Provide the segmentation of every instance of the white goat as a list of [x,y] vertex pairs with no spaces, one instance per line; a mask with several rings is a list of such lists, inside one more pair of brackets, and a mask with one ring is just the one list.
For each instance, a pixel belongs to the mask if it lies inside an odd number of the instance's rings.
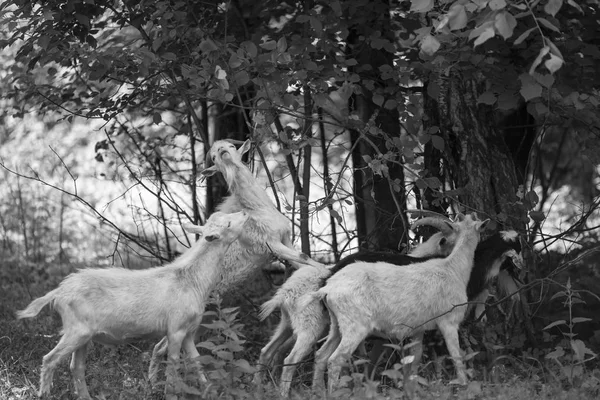
[[454,223],[454,229],[459,233],[452,253],[446,258],[437,258],[399,268],[393,264],[357,262],[348,266],[330,278],[325,286],[309,296],[315,299],[322,299],[328,308],[330,319],[329,335],[321,350],[321,356],[328,359],[329,391],[333,391],[339,384],[339,377],[345,357],[351,356],[357,347],[369,334],[376,332],[401,339],[410,336],[422,336],[424,331],[438,328],[441,332],[457,369],[457,383],[466,384],[467,378],[464,365],[461,358],[458,336],[459,325],[464,318],[467,305],[466,288],[473,265],[475,250],[480,239],[480,232],[489,220],[479,221],[476,217],[460,215]]
[[[322,264],[316,262],[306,255],[294,249],[291,240],[291,224],[288,218],[278,211],[252,173],[242,160],[242,155],[250,149],[251,141],[246,141],[237,151],[234,144],[226,140],[219,140],[214,142],[208,154],[214,165],[201,172],[208,177],[220,171],[227,183],[230,194],[217,208],[218,211],[228,213],[244,210],[250,215],[240,239],[251,246],[242,246],[235,242],[230,246],[225,255],[221,272],[223,276],[215,289],[216,294],[222,294],[243,281],[255,271],[265,266],[274,254],[280,258],[315,267],[322,268]],[[166,337],[154,347],[149,370],[150,381],[155,382],[158,371],[158,363],[166,352]]]
[[[258,363],[258,372],[255,376],[255,384],[264,380],[264,369],[272,364],[277,354],[286,349],[290,338],[296,336],[293,348],[285,360],[280,383],[281,396],[287,396],[290,390],[292,379],[298,364],[304,358],[323,335],[329,322],[328,315],[319,300],[314,300],[299,306],[299,299],[306,294],[314,292],[323,286],[328,278],[348,265],[357,261],[386,261],[400,266],[421,261],[429,257],[442,257],[451,253],[457,234],[447,219],[433,218],[425,218],[416,222],[412,228],[423,225],[436,226],[441,232],[435,234],[427,241],[413,249],[409,256],[405,255],[385,253],[357,253],[346,257],[336,264],[326,268],[305,267],[298,270],[281,286],[273,297],[262,305],[260,318],[264,319],[277,308],[281,308],[281,320],[269,342],[261,351]],[[313,378],[313,387],[322,384],[324,377],[324,367],[316,365]]]
[[194,245],[172,263],[164,266],[140,270],[132,270],[121,268],[95,268],[83,269],[70,275],[62,281],[58,288],[35,300],[26,309],[17,312],[17,318],[28,318],[36,316],[44,306],[50,304],[60,314],[63,325],[62,337],[56,347],[43,358],[39,396],[49,394],[55,369],[61,360],[72,353],[70,368],[77,397],[91,400],[85,380],[85,358],[87,345],[91,340],[110,345],[120,344],[135,340],[166,335],[168,339],[168,352],[171,363],[168,369],[167,380],[175,378],[176,366],[182,346],[190,358],[199,356],[193,340],[194,334],[200,323],[208,295],[219,280],[223,255],[232,242],[237,239],[249,217],[244,211],[230,214],[216,213],[209,218],[205,226],[189,228],[202,236]]

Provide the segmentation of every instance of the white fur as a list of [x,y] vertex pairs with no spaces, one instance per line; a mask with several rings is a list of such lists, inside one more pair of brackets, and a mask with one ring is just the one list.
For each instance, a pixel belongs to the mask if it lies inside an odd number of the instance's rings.
[[168,352],[171,362],[167,377],[168,383],[174,379],[176,364],[182,347],[191,358],[199,356],[194,343],[194,334],[200,323],[207,298],[219,279],[222,256],[232,242],[238,238],[249,216],[244,212],[230,214],[214,213],[204,227],[197,228],[202,236],[193,246],[172,263],[164,266],[142,270],[130,270],[122,268],[84,269],[70,275],[62,281],[58,288],[35,300],[24,310],[18,312],[18,318],[30,318],[38,314],[45,305],[50,304],[60,314],[63,324],[63,335],[56,347],[43,358],[39,396],[50,393],[54,370],[61,360],[72,353],[71,368],[75,389],[79,398],[91,399],[85,381],[85,361],[86,347],[90,340],[110,345],[125,343],[132,340],[166,335],[168,339]]
[[351,356],[357,347],[368,335],[377,332],[402,339],[408,336],[422,335],[423,331],[439,328],[456,366],[459,384],[465,384],[467,379],[464,365],[461,358],[458,336],[458,328],[465,315],[467,301],[466,288],[473,265],[474,253],[480,238],[480,228],[485,223],[468,216],[461,221],[455,221],[459,235],[452,253],[445,259],[433,259],[399,268],[391,264],[379,263],[375,266],[371,263],[358,262],[348,266],[329,279],[327,285],[311,295],[315,299],[325,300],[330,316],[330,328],[328,337],[316,358],[327,359],[330,393],[338,387],[341,369],[345,358]]

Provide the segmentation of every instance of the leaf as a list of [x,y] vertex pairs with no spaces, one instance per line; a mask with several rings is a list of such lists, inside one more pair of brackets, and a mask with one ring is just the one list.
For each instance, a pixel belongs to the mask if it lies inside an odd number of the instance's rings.
[[166,60],[172,61],[176,61],[177,60],[177,56],[174,53],[170,52],[166,52],[160,56]]
[[577,339],[570,342],[571,346],[575,355],[575,357],[578,361],[582,361],[585,359],[585,355],[588,354],[595,355],[593,351],[588,348],[582,340]]
[[571,319],[573,324],[584,322],[591,321],[593,320],[591,318],[581,317],[575,317]]
[[247,52],[250,58],[254,58],[258,55],[258,50],[256,46],[253,42],[249,41],[246,41],[241,43],[241,47]]
[[276,47],[278,52],[281,53],[285,52],[287,48],[287,41],[284,35],[277,41],[277,45]]
[[562,297],[566,297],[567,295],[565,291],[560,291],[556,293],[551,297],[550,301],[554,300],[554,299]]
[[437,135],[431,135],[431,140],[433,147],[441,151],[445,150],[444,149],[445,143],[443,138]]
[[246,84],[250,81],[249,75],[245,70],[241,70],[234,74],[234,79],[236,83],[238,86],[242,86]]
[[491,0],[488,4],[491,10],[500,10],[506,7],[507,4],[505,0]]
[[427,95],[433,99],[438,99],[438,98],[440,94],[440,89],[439,84],[435,81],[430,81],[427,86]]
[[543,328],[543,330],[546,330],[556,326],[565,325],[567,324],[565,320],[557,320],[559,321],[555,321]]
[[410,11],[414,12],[423,13],[430,11],[433,7],[434,3],[434,0],[411,0],[411,6]]
[[543,86],[547,88],[549,88],[554,84],[555,80],[553,76],[549,74],[547,74],[543,75],[538,73],[534,73],[533,75],[534,79],[538,82]]
[[512,110],[517,108],[519,104],[519,96],[515,93],[509,91],[501,93],[498,97],[497,104],[498,109],[503,110]]
[[550,54],[550,58],[543,63],[550,72],[552,74],[562,67],[564,60],[561,58],[553,54]]
[[451,31],[463,29],[467,24],[468,19],[467,14],[465,8],[462,4],[454,4],[451,8],[449,14],[449,26]]
[[431,56],[431,55],[435,54],[440,47],[440,44],[438,40],[430,34],[429,34],[425,36],[421,42],[421,50],[426,54]]
[[43,35],[45,36],[41,36],[38,40],[38,44],[42,49],[46,50],[51,40],[51,37],[49,36]]
[[488,91],[480,95],[477,100],[477,104],[481,104],[492,105],[497,102],[495,101],[497,100],[496,95],[492,92]]
[[392,110],[397,108],[398,104],[396,100],[392,99],[389,99],[385,102],[384,107],[385,109]]
[[537,20],[539,22],[544,26],[549,29],[554,31],[558,33],[560,33],[560,30],[554,25],[544,18],[538,17]]
[[514,41],[514,45],[518,45],[524,41],[530,34],[530,33],[536,29],[536,27],[534,27],[529,29],[524,32]]
[[506,40],[511,37],[516,26],[517,22],[513,15],[508,12],[504,11],[497,14],[496,16],[494,25],[498,33]]
[[201,41],[198,47],[199,50],[203,52],[207,52],[214,51],[219,49],[214,42],[210,39],[206,39],[202,41]]
[[260,47],[268,51],[271,51],[277,48],[277,43],[273,40],[268,40],[258,45]]
[[577,3],[575,0],[567,0],[567,3],[571,6],[575,8],[580,12],[583,13],[583,11],[581,7]]
[[531,211],[529,214],[529,215],[534,221],[539,222],[543,221],[545,218],[545,216],[543,212],[539,211]]
[[236,53],[232,53],[228,62],[228,64],[230,67],[234,69],[237,68],[242,65],[242,62]]
[[557,346],[555,350],[553,352],[549,353],[545,356],[545,358],[552,359],[557,359],[563,356],[564,356],[565,353],[562,347],[561,346]]
[[489,26],[483,31],[475,41],[474,43],[474,47],[478,46],[478,45],[482,44],[491,38],[495,36],[495,31],[493,26]]
[[548,14],[554,17],[563,5],[563,0],[548,0],[548,1],[544,6],[544,11]]
[[158,112],[154,112],[153,115],[153,120],[154,124],[158,125],[158,124],[162,122],[162,117],[160,113]]
[[226,79],[227,75],[227,72],[224,70],[218,65],[215,68],[215,77],[218,79]]
[[372,99],[375,104],[379,106],[382,106],[384,102],[384,98],[382,95],[378,94],[374,94]]
[[539,64],[540,64],[544,57],[546,55],[550,52],[550,48],[548,46],[544,46],[540,51],[538,55],[534,61],[531,67],[530,66],[529,74],[532,75]]
[[83,25],[87,28],[89,29],[90,27],[90,19],[85,15],[77,13],[75,13],[75,17],[78,22]]
[[314,17],[311,16],[309,21],[311,26],[317,35],[317,36],[321,36],[323,29],[322,23],[321,22],[318,18]]

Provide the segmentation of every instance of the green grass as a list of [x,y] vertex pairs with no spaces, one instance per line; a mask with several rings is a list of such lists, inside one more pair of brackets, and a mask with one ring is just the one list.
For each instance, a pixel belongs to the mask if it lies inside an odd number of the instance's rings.
[[[426,385],[410,384],[407,391],[388,387],[389,381],[359,383],[352,393],[346,388],[331,398],[350,399],[387,399],[400,398],[423,399],[497,399],[501,400],[574,399],[596,399],[600,397],[600,371],[588,365],[582,374],[570,383],[552,362],[541,363],[519,361],[516,357],[507,357],[492,368],[479,361],[475,364],[473,381],[466,388],[449,386],[448,381],[454,372],[451,367],[434,373],[433,363],[426,364],[422,374],[430,382]],[[43,294],[57,284],[60,278],[50,279],[42,284],[15,282],[3,283],[0,292],[0,400],[27,400],[36,398],[42,357],[52,349],[59,339],[60,319],[52,310],[44,309],[37,318],[19,321],[15,319],[14,312],[25,307],[32,298]],[[163,399],[162,388],[152,389],[147,381],[147,369],[153,342],[141,342],[112,349],[96,344],[90,346],[87,359],[87,381],[91,395],[98,399]],[[225,366],[220,371],[224,376],[216,380],[208,398],[279,399],[274,385],[268,384],[258,387],[250,385],[251,374],[238,374],[235,379],[228,377],[232,370]],[[268,329],[264,325],[258,325],[250,312],[242,312],[242,321],[247,325],[242,330],[248,339],[243,350],[234,352],[235,356],[245,358],[252,366],[262,345],[268,338]],[[51,399],[73,399],[68,361],[64,363],[56,370]],[[300,366],[292,399],[323,399],[322,394],[311,393],[309,387],[311,367],[309,362]]]

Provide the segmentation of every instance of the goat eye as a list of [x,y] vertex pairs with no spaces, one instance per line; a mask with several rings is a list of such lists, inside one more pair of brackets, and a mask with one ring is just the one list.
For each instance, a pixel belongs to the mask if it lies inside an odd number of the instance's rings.
[[229,228],[231,225],[231,221],[229,222],[227,227]]

